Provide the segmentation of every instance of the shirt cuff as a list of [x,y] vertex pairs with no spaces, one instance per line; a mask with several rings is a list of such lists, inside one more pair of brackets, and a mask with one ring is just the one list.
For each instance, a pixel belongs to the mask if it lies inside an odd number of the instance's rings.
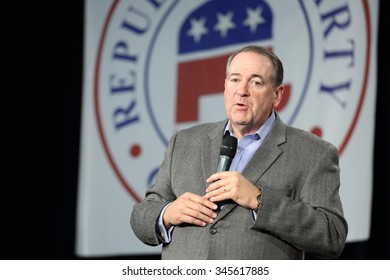
[[174,228],[174,226],[172,226],[167,229],[165,228],[162,217],[165,212],[166,208],[171,204],[169,202],[162,210],[158,218],[156,226],[156,231],[159,238],[163,243],[170,243],[171,241],[171,234]]

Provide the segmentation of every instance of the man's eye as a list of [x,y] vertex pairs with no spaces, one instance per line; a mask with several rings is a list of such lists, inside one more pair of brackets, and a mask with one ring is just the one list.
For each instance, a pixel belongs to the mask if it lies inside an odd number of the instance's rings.
[[259,87],[263,84],[259,81],[257,81],[253,80],[252,82],[251,80],[251,85],[257,87]]

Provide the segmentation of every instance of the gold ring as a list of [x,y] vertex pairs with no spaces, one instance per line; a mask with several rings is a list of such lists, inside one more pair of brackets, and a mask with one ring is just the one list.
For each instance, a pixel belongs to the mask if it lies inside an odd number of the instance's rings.
[[227,191],[226,186],[223,187],[223,188],[224,193],[225,192]]

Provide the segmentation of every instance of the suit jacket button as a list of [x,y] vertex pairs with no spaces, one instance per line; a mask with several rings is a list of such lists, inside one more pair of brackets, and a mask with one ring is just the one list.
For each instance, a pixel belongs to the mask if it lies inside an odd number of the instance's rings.
[[213,228],[212,228],[208,231],[212,234],[216,234],[217,233],[217,229]]

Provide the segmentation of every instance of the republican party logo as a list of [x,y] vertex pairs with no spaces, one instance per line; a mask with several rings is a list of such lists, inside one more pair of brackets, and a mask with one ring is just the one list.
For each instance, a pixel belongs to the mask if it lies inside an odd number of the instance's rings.
[[232,52],[246,45],[257,44],[272,49],[284,62],[286,90],[282,104],[277,109],[283,120],[289,124],[312,132],[335,144],[342,155],[352,136],[365,100],[370,60],[371,33],[368,5],[366,0],[327,1],[239,0],[188,1],[184,0],[146,1],[114,1],[106,16],[97,50],[93,89],[96,123],[104,150],[114,173],[120,183],[135,201],[139,201],[155,178],[168,142],[174,131],[200,123],[216,121],[226,118],[223,102],[223,89],[225,74],[226,60]]

